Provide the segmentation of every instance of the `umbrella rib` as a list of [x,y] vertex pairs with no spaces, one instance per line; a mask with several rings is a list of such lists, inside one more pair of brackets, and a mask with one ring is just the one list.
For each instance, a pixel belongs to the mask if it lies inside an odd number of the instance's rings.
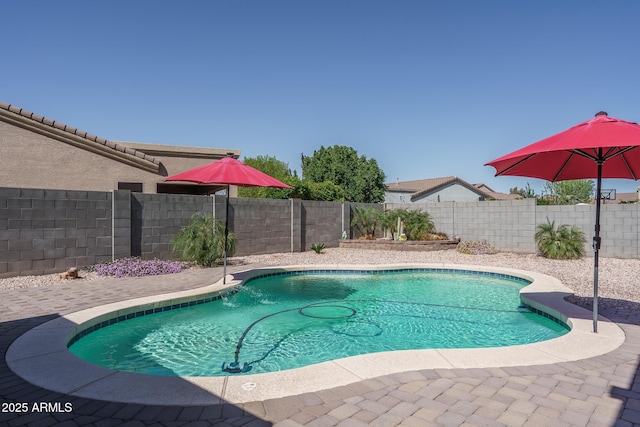
[[627,160],[624,154],[628,151],[636,147],[627,147],[627,149],[626,149],[620,153],[623,162],[628,171],[632,178],[632,179],[637,180],[638,178],[637,174],[634,172]]
[[555,175],[551,181],[555,182],[562,173],[572,158],[575,153],[576,155],[576,151],[571,150],[569,151],[570,155],[564,162]]
[[512,169],[517,167],[518,166],[522,163],[527,161],[539,153],[533,153],[522,159],[510,166],[501,171],[496,173],[496,176],[500,176],[503,175],[508,172]]
[[567,150],[570,152],[574,154],[577,154],[581,156],[597,162],[598,161],[598,157],[594,155],[589,154],[589,153],[579,149],[574,149],[576,150]]

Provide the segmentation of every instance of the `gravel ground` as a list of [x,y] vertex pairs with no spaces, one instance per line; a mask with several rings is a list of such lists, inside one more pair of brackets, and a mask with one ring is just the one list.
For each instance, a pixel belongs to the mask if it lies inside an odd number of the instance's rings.
[[[283,253],[229,258],[229,264],[291,265],[298,264],[355,264],[442,263],[497,266],[502,267],[536,271],[556,277],[574,292],[573,302],[586,306],[590,305],[593,294],[593,258],[588,257],[578,260],[565,261],[553,260],[530,254],[501,253],[492,255],[466,255],[453,250],[422,252],[347,249],[341,248],[327,248],[320,254],[310,251],[299,253]],[[599,273],[599,306],[635,310],[640,310],[640,260],[630,259],[600,258]],[[0,279],[0,290],[54,285],[69,282],[60,278],[58,274],[38,276],[24,276]],[[80,271],[81,279],[76,279],[79,283],[96,280],[105,280],[95,274]]]

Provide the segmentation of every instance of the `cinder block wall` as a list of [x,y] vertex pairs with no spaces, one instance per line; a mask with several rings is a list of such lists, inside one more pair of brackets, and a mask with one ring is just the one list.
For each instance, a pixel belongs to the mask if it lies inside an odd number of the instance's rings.
[[[640,228],[638,211],[640,204],[605,204],[601,206],[600,219],[600,232],[601,242],[600,255],[604,257],[629,258],[640,259],[640,251],[638,245]],[[564,224],[575,225],[584,233],[587,239],[585,251],[588,256],[593,256],[592,241],[595,231],[595,215],[596,207],[592,205],[581,205],[577,206],[536,206],[536,224],[546,223],[547,219],[555,221],[557,225]]]
[[[131,193],[127,191],[99,192],[35,189],[0,188],[0,277],[61,272],[72,266],[80,267],[132,255],[147,258],[173,259],[169,244],[181,227],[187,224],[194,213],[212,214],[224,223],[226,213],[224,196],[209,196]],[[337,247],[344,227],[348,238],[357,237],[350,225],[354,206],[370,206],[381,210],[383,205],[289,200],[249,199],[230,198],[229,228],[236,233],[238,241],[236,255],[308,251],[312,243],[323,243],[328,247]],[[537,251],[534,236],[537,225],[550,220],[579,227],[587,236],[586,254],[592,257],[591,240],[594,230],[595,206],[537,206],[534,199],[527,200],[453,203],[389,204],[384,208],[422,209],[431,215],[437,230],[469,240],[486,240],[501,251],[532,253]],[[640,258],[638,243],[640,230],[639,204],[602,205],[601,212],[602,257]]]
[[[537,253],[537,248],[534,237],[537,225],[546,223],[547,218],[559,225],[566,224],[578,227],[586,236],[585,252],[586,256],[593,256],[592,241],[595,225],[595,205],[538,206],[534,199],[509,201],[472,202],[454,203],[388,204],[385,208],[421,209],[429,213],[434,221],[437,230],[460,237],[464,240],[485,240],[495,246],[498,250],[519,253]],[[600,229],[601,242],[600,255],[604,257],[631,258],[640,259],[640,250],[638,243],[640,236],[640,204],[603,204],[601,208],[600,219]]]
[[131,193],[127,191],[117,191],[114,193],[124,193],[131,202],[130,213],[130,219],[131,253],[127,256],[139,256],[146,259],[156,258],[163,259],[171,259],[176,258],[170,246],[172,240],[183,226],[187,225],[194,214],[199,213],[209,215],[214,215],[213,197],[193,195]]
[[72,266],[88,265],[112,259],[112,202],[111,193],[106,192],[5,188],[0,188],[0,277],[7,277],[17,275],[44,274],[63,271]]
[[[337,247],[344,227],[349,227],[349,221],[343,222],[343,204],[339,202],[306,201],[302,201],[303,214],[301,221],[304,230],[301,234],[302,239],[301,246],[302,251],[310,250],[312,244],[317,243],[324,243],[326,247]],[[345,206],[345,211],[350,212],[348,202]]]
[[[240,256],[254,254],[261,254],[291,251],[291,200],[232,198],[230,202],[230,210],[229,229],[235,233],[237,241],[236,255]],[[217,213],[216,217],[224,221],[224,204],[221,206],[217,205]]]

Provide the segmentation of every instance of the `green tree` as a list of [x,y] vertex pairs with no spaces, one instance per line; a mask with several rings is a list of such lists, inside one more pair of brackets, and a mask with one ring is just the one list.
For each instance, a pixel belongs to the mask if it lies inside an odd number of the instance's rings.
[[330,201],[340,201],[344,200],[344,189],[329,181],[321,182],[319,183],[308,180],[298,180],[294,191],[291,196],[307,200]]
[[575,226],[570,226],[566,224],[556,227],[555,221],[550,221],[547,217],[547,224],[538,224],[537,230],[534,236],[540,251],[544,257],[554,259],[578,259],[584,255],[584,246],[586,242],[584,233]]
[[543,189],[542,198],[548,199],[550,203],[560,205],[568,205],[580,203],[589,203],[592,199],[594,195],[595,184],[593,180],[580,179],[582,180],[572,180],[553,182],[547,182]]
[[[242,162],[258,170],[295,188],[299,181],[289,168],[287,163],[279,160],[272,156],[258,156],[254,158],[245,158]],[[288,199],[296,191],[291,189],[286,189],[263,187],[238,187],[238,197],[257,198],[284,199]]]
[[515,187],[511,188],[509,194],[517,194],[524,198],[536,198],[536,196],[535,191],[531,188],[529,183],[527,183],[526,187],[525,187],[521,189],[517,187]]
[[359,156],[356,150],[350,147],[336,145],[328,148],[322,147],[314,152],[313,156],[302,156],[302,173],[303,179],[318,183],[330,181],[344,190],[344,199],[351,202],[372,203],[379,203],[383,201],[386,190],[384,183],[385,175],[378,165],[375,159],[368,159],[364,156]]

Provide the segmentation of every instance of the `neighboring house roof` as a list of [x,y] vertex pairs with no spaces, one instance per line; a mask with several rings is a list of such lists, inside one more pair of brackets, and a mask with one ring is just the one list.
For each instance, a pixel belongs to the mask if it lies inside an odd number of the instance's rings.
[[504,193],[496,192],[492,189],[483,183],[477,183],[472,185],[476,186],[475,187],[483,191],[488,194],[491,199],[498,200],[517,200],[523,197],[518,194],[508,194]]
[[492,197],[488,193],[455,176],[449,176],[447,177],[433,178],[427,179],[390,183],[385,184],[389,192],[396,192],[411,193],[411,200],[419,198],[425,195],[439,190],[452,184],[458,184],[483,197],[488,198]]
[[0,102],[0,119],[14,125],[46,136],[77,147],[93,152],[148,171],[156,173],[160,172],[160,161],[145,152],[120,144],[116,143],[48,118],[33,113],[11,104]]
[[616,194],[616,198],[613,200],[606,200],[605,203],[634,203],[639,201],[639,196],[638,192],[634,192],[632,193],[618,193]]

